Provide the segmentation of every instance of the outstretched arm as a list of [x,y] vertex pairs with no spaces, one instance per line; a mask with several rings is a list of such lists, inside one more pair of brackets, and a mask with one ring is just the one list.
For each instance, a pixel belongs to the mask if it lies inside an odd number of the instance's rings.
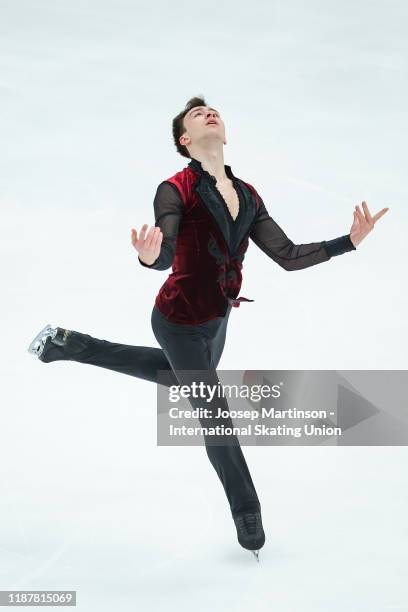
[[262,199],[257,193],[259,200],[259,206],[254,224],[250,233],[250,237],[261,250],[287,271],[299,270],[327,261],[332,257],[354,250],[361,241],[372,229],[375,223],[389,208],[384,209],[372,218],[368,211],[367,205],[363,201],[364,217],[357,206],[350,233],[330,240],[297,245],[293,243],[269,214]]
[[165,270],[171,266],[174,258],[176,247],[179,225],[183,215],[183,203],[176,186],[169,182],[164,181],[158,186],[154,200],[155,226],[151,227],[146,238],[147,223],[143,226],[138,239],[136,230],[132,229],[132,244],[139,253],[138,258],[140,264],[145,267],[157,270]]
[[262,199],[258,194],[260,205],[258,209],[255,221],[250,234],[250,237],[258,247],[283,268],[288,271],[300,270],[329,260],[333,256],[338,255],[356,249],[350,239],[350,235],[345,235],[329,241],[323,241],[297,245],[292,242],[281,228],[269,214]]

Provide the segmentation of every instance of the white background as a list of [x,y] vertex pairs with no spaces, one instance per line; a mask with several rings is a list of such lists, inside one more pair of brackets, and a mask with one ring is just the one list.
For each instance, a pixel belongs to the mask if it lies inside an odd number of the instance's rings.
[[366,200],[372,214],[389,205],[390,209],[356,250],[309,269],[287,274],[251,242],[246,256],[241,294],[256,300],[232,311],[221,369],[407,369],[406,237],[408,224],[406,175],[407,89],[407,8],[403,2],[228,2],[51,1],[1,0],[0,33],[1,207],[2,349],[0,589],[75,589],[79,609],[88,611],[123,610],[274,610],[278,612],[344,610],[377,612],[408,607],[403,571],[407,561],[407,449],[403,447],[293,448],[243,448],[261,501],[267,540],[258,565],[238,544],[224,493],[203,448],[156,447],[156,388],[152,383],[77,363],[44,364],[26,352],[30,340],[48,322],[128,345],[158,346],[149,323],[155,295],[169,273],[142,269],[130,241],[130,229],[153,223],[153,198],[157,185],[186,166],[189,160],[178,155],[172,140],[171,121],[191,96],[202,94],[223,115],[228,143],[223,153],[234,174],[256,186],[272,216],[295,243],[327,240],[350,232],[354,206]]

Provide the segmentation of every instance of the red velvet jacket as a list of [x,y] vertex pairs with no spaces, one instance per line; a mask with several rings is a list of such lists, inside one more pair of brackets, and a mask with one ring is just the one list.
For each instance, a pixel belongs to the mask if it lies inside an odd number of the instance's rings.
[[225,172],[232,181],[239,198],[239,214],[234,222],[226,203],[216,186],[216,179],[203,169],[199,160],[192,159],[187,167],[161,183],[158,187],[154,201],[155,225],[161,227],[163,237],[160,254],[157,260],[150,266],[139,260],[142,266],[162,271],[172,265],[172,272],[161,287],[155,299],[155,304],[165,317],[174,323],[189,324],[198,324],[226,314],[228,304],[237,307],[243,302],[255,301],[243,296],[238,297],[242,282],[242,264],[251,238],[265,253],[287,271],[298,270],[327,261],[332,257],[355,249],[348,235],[328,241],[298,245],[294,244],[270,216],[260,196],[252,185],[234,176],[230,167],[225,165]]

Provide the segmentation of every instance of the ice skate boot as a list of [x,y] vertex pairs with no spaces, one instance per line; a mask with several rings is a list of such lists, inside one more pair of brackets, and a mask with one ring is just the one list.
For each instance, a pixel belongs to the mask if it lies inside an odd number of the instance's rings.
[[91,338],[89,335],[77,332],[53,325],[48,324],[37,334],[28,347],[28,352],[37,356],[42,361],[47,363],[58,360],[69,360],[86,349]]
[[254,555],[258,563],[259,561],[259,549],[262,548],[265,542],[265,534],[263,529],[261,512],[257,510],[243,512],[233,517],[235,524],[239,543],[244,548],[251,551]]

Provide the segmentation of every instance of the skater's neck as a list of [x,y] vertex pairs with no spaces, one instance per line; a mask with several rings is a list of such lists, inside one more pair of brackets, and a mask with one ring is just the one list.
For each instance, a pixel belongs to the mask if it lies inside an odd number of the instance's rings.
[[190,153],[192,158],[200,162],[203,169],[204,170],[216,178],[217,182],[224,182],[229,180],[225,170],[225,166],[223,152],[222,148],[205,149],[197,147],[194,147]]

